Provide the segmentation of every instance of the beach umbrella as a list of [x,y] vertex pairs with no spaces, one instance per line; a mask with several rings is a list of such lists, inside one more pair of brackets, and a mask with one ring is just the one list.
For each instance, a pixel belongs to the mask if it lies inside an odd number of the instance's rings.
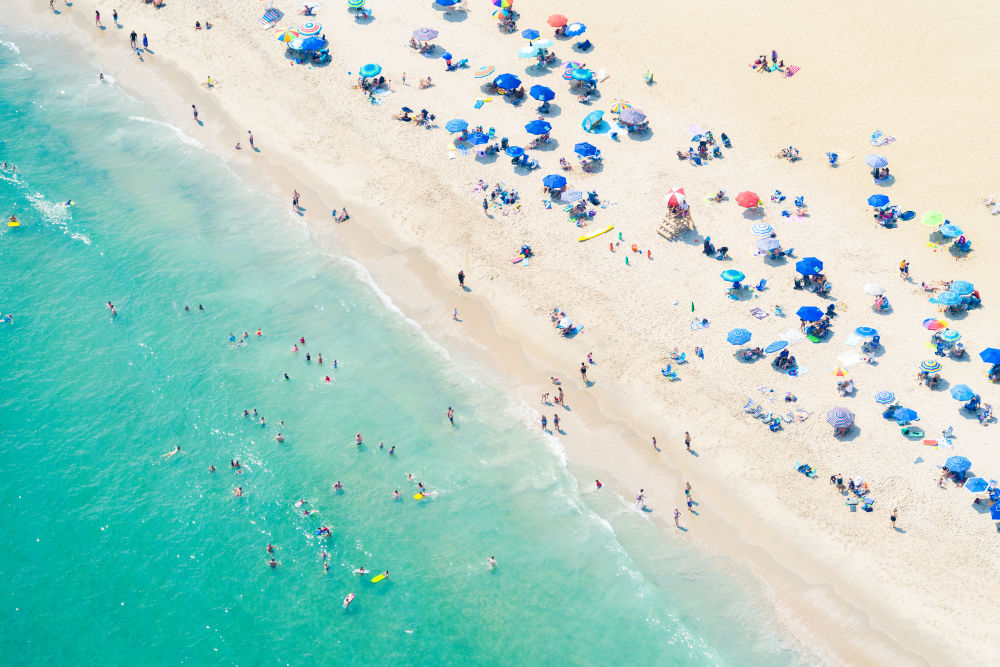
[[586,27],[583,23],[576,22],[566,25],[564,31],[564,35],[571,37],[578,36],[586,31]]
[[512,4],[511,0],[493,0],[493,5],[497,7],[506,8],[511,8]]
[[641,110],[635,107],[631,107],[620,112],[619,117],[622,122],[626,124],[632,125],[641,123],[646,120],[646,114]]
[[560,201],[567,203],[572,203],[580,200],[584,198],[584,194],[581,190],[577,189],[574,189],[565,191],[560,197]]
[[749,191],[745,191],[738,194],[735,201],[742,207],[747,208],[752,208],[758,206],[760,203],[760,198],[756,193]]
[[548,101],[553,99],[555,95],[554,91],[545,86],[537,85],[533,85],[529,91],[529,95],[533,98],[540,101]]
[[671,188],[664,196],[668,206],[679,206],[682,202],[686,201],[686,196],[683,188]]
[[939,211],[931,211],[924,214],[921,219],[922,223],[929,226],[940,226],[944,221],[944,214]]
[[617,114],[621,112],[626,109],[631,108],[631,104],[626,101],[619,99],[613,99],[611,101],[609,110],[613,113]]
[[933,298],[937,303],[948,306],[953,306],[961,303],[962,297],[950,291],[940,293],[937,297]]
[[765,353],[772,353],[777,352],[784,348],[788,345],[788,342],[783,340],[779,340],[769,344],[765,349]]
[[1000,500],[990,507],[991,516],[991,520],[1000,521]]
[[541,49],[546,49],[551,47],[555,44],[551,39],[542,39],[534,42],[533,45],[538,47]]
[[406,106],[404,106],[400,109],[405,113],[413,113],[413,109],[410,108]]
[[863,288],[864,293],[874,296],[879,296],[884,294],[885,290],[884,286],[876,282],[866,284]]
[[944,467],[953,472],[960,473],[964,473],[971,469],[971,461],[967,458],[963,456],[952,456],[947,459]]
[[889,391],[880,391],[875,394],[875,401],[880,404],[889,405],[895,402],[896,398],[894,393]]
[[845,408],[835,407],[827,412],[826,419],[829,424],[835,428],[847,428],[854,424],[855,416],[851,411]]
[[989,485],[988,481],[981,477],[976,477],[966,481],[964,486],[967,491],[974,494],[982,493],[988,489]]
[[898,408],[893,412],[892,417],[900,424],[918,419],[918,415],[916,411],[906,408]]
[[850,373],[845,369],[838,366],[835,370],[830,373],[837,377],[847,377]]
[[521,36],[526,39],[533,40],[539,38],[540,34],[537,30],[531,29],[526,29],[521,32]]
[[354,9],[358,9],[364,6],[366,0],[348,0],[347,3],[349,8]]
[[[312,36],[302,39],[298,50],[311,51],[320,50],[326,46],[326,41],[319,37]],[[381,67],[377,65],[376,66],[381,72]]]
[[944,329],[948,327],[947,321],[941,319],[935,318],[929,318],[922,321],[922,326],[926,329],[933,331]]
[[506,155],[513,157],[519,157],[524,154],[524,148],[510,145],[505,151]]
[[573,320],[567,316],[560,319],[557,325],[560,328],[565,328],[573,326]]
[[436,4],[444,6],[451,6],[459,3],[462,0],[435,0]]
[[964,402],[972,399],[976,394],[971,388],[963,384],[954,386],[950,390],[951,396],[956,400]]
[[952,238],[960,236],[964,233],[962,229],[957,226],[953,224],[945,224],[940,227],[938,231],[944,236],[948,238]]
[[314,36],[319,35],[322,31],[322,26],[315,22],[310,21],[302,24],[298,28],[299,35],[303,37]]
[[380,65],[373,63],[369,63],[361,66],[359,69],[359,74],[363,77],[367,78],[376,76],[381,73],[382,69]]
[[451,53],[446,51],[442,54],[441,58],[447,61],[450,61],[453,57]]
[[594,74],[590,69],[584,68],[578,68],[570,70],[570,75],[572,79],[579,81],[588,81],[593,78]]
[[574,148],[574,152],[581,157],[592,157],[598,155],[600,152],[597,147],[587,142],[576,143]]
[[756,247],[761,251],[765,252],[769,252],[779,247],[781,242],[777,238],[768,236],[758,240]]
[[492,74],[496,69],[491,65],[484,65],[477,68],[474,73],[474,78],[483,78]]
[[959,341],[962,336],[958,331],[952,329],[948,329],[943,332],[940,337],[944,341],[950,343],[954,343]]
[[474,146],[487,144],[491,138],[487,134],[480,132],[474,132],[467,136],[467,141]]
[[995,364],[1000,363],[1000,349],[996,348],[987,348],[979,353],[982,361],[988,363]]
[[564,187],[567,183],[566,177],[555,174],[551,174],[543,178],[543,186],[556,189]]
[[752,233],[758,236],[766,236],[770,235],[774,231],[772,226],[766,222],[759,222],[754,224],[751,228]]
[[462,131],[468,128],[469,123],[462,119],[453,119],[446,122],[445,129],[449,132],[453,133]]
[[573,74],[578,68],[572,67],[567,66],[564,70],[561,76],[565,80],[570,81],[574,81]]
[[808,322],[813,322],[821,320],[823,318],[824,314],[823,310],[814,306],[803,306],[796,311],[796,315],[801,319]]
[[437,30],[427,27],[422,27],[413,31],[412,35],[415,40],[420,41],[430,41],[436,38],[439,34]]
[[286,28],[280,33],[278,37],[279,41],[287,43],[293,41],[299,37],[299,33],[295,29],[291,28]]
[[304,41],[302,37],[298,37],[288,43],[288,48],[297,51],[302,50],[303,41]]
[[974,285],[970,282],[961,280],[957,280],[952,283],[950,291],[963,296],[972,294],[975,290]]
[[884,206],[889,203],[889,197],[883,194],[876,194],[869,197],[867,201],[870,206],[876,207],[880,207]]
[[567,25],[568,19],[564,16],[560,14],[555,14],[550,16],[547,20],[548,25],[558,28]]
[[920,370],[928,372],[936,372],[941,370],[942,366],[938,361],[934,360],[926,360],[920,363]]
[[741,328],[737,328],[730,331],[727,335],[727,340],[730,344],[737,345],[744,345],[751,339],[752,333],[746,329]]
[[727,269],[720,274],[720,277],[725,281],[734,283],[743,281],[745,279],[745,275],[743,272],[733,269]]
[[603,114],[604,112],[600,110],[596,110],[589,113],[582,122],[583,129],[587,132],[592,132],[602,121]]
[[540,49],[536,46],[526,46],[519,49],[517,55],[521,58],[531,58],[539,55]]
[[796,263],[795,267],[796,271],[805,276],[813,275],[817,275],[823,270],[823,262],[815,257],[806,257]]
[[543,120],[534,120],[525,125],[525,129],[529,134],[540,135],[545,134],[551,131],[551,124]]
[[878,331],[871,327],[864,326],[856,327],[855,333],[862,337],[869,338],[878,335]]
[[508,73],[503,73],[494,80],[494,85],[498,88],[506,90],[512,90],[518,88],[521,84],[521,80],[512,74]]
[[884,157],[876,154],[872,154],[867,156],[865,161],[867,165],[873,168],[885,168],[888,164],[888,160]]
[[492,13],[493,18],[497,20],[501,20],[505,19],[509,17],[510,13],[507,9],[502,8]]

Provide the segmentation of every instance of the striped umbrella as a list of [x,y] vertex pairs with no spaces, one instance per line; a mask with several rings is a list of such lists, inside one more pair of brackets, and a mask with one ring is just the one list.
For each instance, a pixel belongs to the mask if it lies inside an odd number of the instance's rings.
[[928,318],[922,322],[922,326],[926,329],[935,331],[949,327],[947,321],[941,319],[935,318]]
[[961,296],[950,291],[939,294],[935,299],[937,303],[948,306],[958,305],[962,300]]
[[780,243],[779,239],[768,236],[758,240],[756,246],[760,251],[769,252],[779,247]]
[[930,226],[940,226],[944,221],[944,214],[939,211],[929,211],[922,216],[921,220],[923,224]]
[[768,236],[774,231],[772,226],[766,222],[758,222],[751,227],[752,233],[759,236]]
[[895,402],[896,398],[894,393],[889,391],[880,391],[875,394],[875,401],[880,404],[889,405]]
[[963,296],[972,294],[975,290],[974,286],[971,282],[959,280],[953,282],[951,286],[950,291]]
[[720,276],[724,281],[731,282],[742,282],[745,278],[745,274],[739,270],[731,269],[727,269],[720,274]]
[[382,69],[380,65],[373,63],[369,63],[364,65],[359,68],[359,74],[363,77],[367,78],[376,76],[381,73]]
[[829,424],[835,428],[847,428],[854,424],[855,416],[851,411],[845,408],[835,407],[827,412],[826,419]]
[[624,100],[618,99],[612,99],[610,105],[610,111],[616,114],[620,113],[625,109],[631,108],[631,104]]
[[839,366],[830,373],[837,377],[847,377],[850,373],[845,369]]
[[756,193],[749,191],[745,191],[738,194],[735,201],[742,207],[747,208],[753,208],[758,206],[760,202],[760,198]]
[[279,41],[287,43],[292,41],[299,37],[299,33],[293,28],[289,27],[284,29],[279,33],[278,37]]
[[576,22],[566,25],[564,32],[565,35],[571,37],[579,35],[586,31],[586,27],[583,23]]
[[573,80],[574,78],[573,74],[576,70],[572,68],[567,67],[562,74],[562,78],[565,80]]
[[437,30],[427,27],[423,27],[412,31],[413,38],[419,41],[430,41],[436,38],[439,34]]
[[621,121],[626,124],[639,124],[646,120],[646,114],[639,109],[632,107],[622,111],[619,115]]
[[509,15],[509,10],[502,8],[492,13],[493,18],[497,20],[502,20],[506,19]]
[[938,361],[934,360],[926,360],[920,363],[920,370],[928,372],[936,372],[941,370],[942,366]]
[[954,343],[959,341],[963,337],[958,331],[951,329],[943,331],[940,337],[944,341],[950,343]]
[[349,8],[357,9],[363,7],[365,3],[365,0],[348,0],[347,4]]
[[495,70],[494,66],[490,65],[483,65],[476,69],[474,73],[474,78],[484,78],[492,74]]
[[322,31],[322,26],[315,22],[310,21],[302,24],[298,28],[299,35],[303,37],[314,36],[319,35]]
[[737,345],[744,345],[751,339],[752,334],[749,330],[741,328],[737,328],[730,331],[727,335],[727,340],[730,344]]
[[687,199],[683,188],[672,188],[664,195],[667,203],[670,206],[678,206]]
[[888,164],[888,160],[884,157],[876,154],[872,154],[867,156],[865,161],[867,165],[873,168],[885,168]]

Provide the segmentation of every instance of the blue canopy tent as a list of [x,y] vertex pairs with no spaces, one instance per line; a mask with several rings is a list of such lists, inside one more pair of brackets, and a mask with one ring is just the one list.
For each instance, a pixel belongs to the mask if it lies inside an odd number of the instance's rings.
[[597,131],[597,127],[603,122],[602,118],[604,112],[600,110],[596,110],[589,113],[582,122],[582,126],[585,131],[589,133]]

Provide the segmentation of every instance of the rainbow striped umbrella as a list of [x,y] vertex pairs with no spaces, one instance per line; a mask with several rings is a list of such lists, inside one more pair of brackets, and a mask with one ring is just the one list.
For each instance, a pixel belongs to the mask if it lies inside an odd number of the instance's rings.
[[509,10],[502,8],[492,13],[493,19],[501,20],[506,19],[509,15]]
[[322,26],[319,24],[312,21],[301,24],[298,28],[299,35],[303,37],[314,36],[319,35],[322,31]]
[[934,360],[926,360],[920,363],[920,370],[928,372],[936,372],[941,370],[942,366],[938,361]]
[[483,78],[488,76],[492,74],[495,70],[494,66],[490,65],[483,65],[478,68],[474,73],[474,78]]
[[348,0],[347,4],[349,8],[357,9],[363,7],[365,3],[365,0]]
[[618,99],[612,99],[611,102],[610,109],[611,113],[617,114],[626,109],[631,108],[631,104],[626,101]]
[[926,329],[934,331],[945,329],[948,327],[947,321],[941,319],[935,318],[928,318],[922,322],[922,326]]
[[287,43],[292,41],[299,37],[299,33],[293,28],[289,27],[282,30],[278,35],[279,41]]

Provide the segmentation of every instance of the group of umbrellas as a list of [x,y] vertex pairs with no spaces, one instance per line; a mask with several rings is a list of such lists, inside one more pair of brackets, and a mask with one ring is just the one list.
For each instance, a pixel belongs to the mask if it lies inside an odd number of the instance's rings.
[[326,41],[320,37],[322,30],[322,26],[315,22],[310,21],[300,25],[296,28],[289,27],[282,30],[277,37],[279,41],[287,44],[289,48],[299,51],[314,51],[322,49],[326,46]]

